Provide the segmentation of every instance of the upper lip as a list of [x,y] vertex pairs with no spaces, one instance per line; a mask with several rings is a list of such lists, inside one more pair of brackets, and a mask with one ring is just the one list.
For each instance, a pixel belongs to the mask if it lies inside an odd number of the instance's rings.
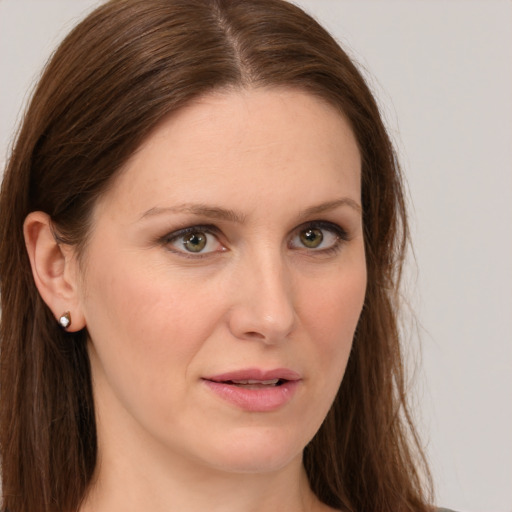
[[268,381],[276,379],[291,381],[301,380],[301,376],[298,372],[285,368],[277,368],[269,370],[265,370],[257,368],[249,368],[245,369],[241,369],[205,377],[203,379],[215,382],[238,381],[242,380],[263,381]]

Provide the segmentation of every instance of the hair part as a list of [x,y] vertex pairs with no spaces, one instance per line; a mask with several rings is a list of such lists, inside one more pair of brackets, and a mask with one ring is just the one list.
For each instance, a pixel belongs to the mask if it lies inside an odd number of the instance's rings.
[[[87,348],[88,332],[66,333],[60,328],[35,288],[23,237],[23,221],[31,211],[42,210],[51,217],[60,243],[75,245],[79,255],[85,250],[95,201],[106,191],[129,158],[162,119],[209,92],[232,88],[284,87],[301,89],[333,105],[350,123],[362,156],[362,199],[368,286],[364,305],[345,375],[332,408],[317,434],[305,449],[304,462],[312,489],[323,502],[340,510],[427,511],[430,479],[408,407],[397,321],[398,291],[408,232],[401,177],[397,161],[374,99],[357,68],[329,34],[298,7],[281,0],[113,0],[95,10],[67,36],[48,63],[32,99],[8,163],[0,197],[0,278],[2,307],[0,377],[0,447],[2,458],[3,511],[32,512],[74,511],[79,508],[93,476],[97,457],[94,405]],[[420,466],[427,480],[422,482]]]

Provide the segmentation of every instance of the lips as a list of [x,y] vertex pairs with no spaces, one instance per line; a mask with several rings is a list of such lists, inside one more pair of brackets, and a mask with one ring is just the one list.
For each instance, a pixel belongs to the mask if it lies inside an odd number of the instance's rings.
[[267,412],[276,410],[286,405],[293,397],[301,380],[301,375],[291,369],[280,368],[267,371],[251,368],[210,376],[203,379],[208,388],[218,396],[236,407],[252,412]]
[[224,382],[233,381],[231,382],[250,381],[265,382],[277,380],[288,381],[293,381],[300,380],[301,378],[300,374],[292,370],[285,368],[279,368],[265,371],[257,368],[252,368],[248,369],[243,369],[207,377],[204,379],[215,382]]

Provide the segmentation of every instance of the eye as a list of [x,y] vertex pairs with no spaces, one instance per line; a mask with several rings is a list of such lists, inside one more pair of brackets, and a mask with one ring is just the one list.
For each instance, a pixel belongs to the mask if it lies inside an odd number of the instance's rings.
[[187,251],[196,253],[202,251],[206,246],[208,242],[208,238],[206,233],[200,232],[194,232],[189,234],[182,237],[182,242],[183,246]]
[[314,249],[321,245],[322,241],[323,241],[324,237],[322,230],[317,228],[308,228],[308,229],[301,231],[299,235],[300,241],[305,247],[312,248]]
[[182,229],[166,236],[163,241],[165,246],[167,246],[171,251],[181,253],[184,255],[201,255],[216,252],[224,251],[225,247],[221,244],[216,235],[212,232],[215,228],[203,226],[196,226],[188,228]]
[[294,249],[307,249],[320,252],[336,251],[341,246],[342,242],[349,239],[345,230],[339,226],[330,222],[318,221],[299,227],[290,241],[290,247]]

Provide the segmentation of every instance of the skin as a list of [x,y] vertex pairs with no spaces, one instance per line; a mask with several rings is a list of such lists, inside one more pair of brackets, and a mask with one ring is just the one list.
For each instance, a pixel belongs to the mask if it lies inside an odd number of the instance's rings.
[[[24,227],[37,285],[57,319],[64,310],[72,310],[72,331],[87,326],[97,418],[99,461],[93,485],[81,510],[108,511],[311,511],[329,510],[310,491],[301,462],[302,451],[324,420],[343,376],[367,286],[360,199],[360,154],[348,123],[336,110],[304,92],[285,89],[256,89],[209,94],[163,121],[139,149],[95,207],[92,233],[79,266],[72,248],[53,245],[44,213],[31,213]],[[265,369],[290,368],[302,377],[291,400],[275,411],[248,412],[219,397],[205,385],[204,377],[247,367]],[[208,240],[201,252],[190,252],[179,229],[207,225],[195,230]],[[318,247],[304,246],[308,228],[324,239]]]

